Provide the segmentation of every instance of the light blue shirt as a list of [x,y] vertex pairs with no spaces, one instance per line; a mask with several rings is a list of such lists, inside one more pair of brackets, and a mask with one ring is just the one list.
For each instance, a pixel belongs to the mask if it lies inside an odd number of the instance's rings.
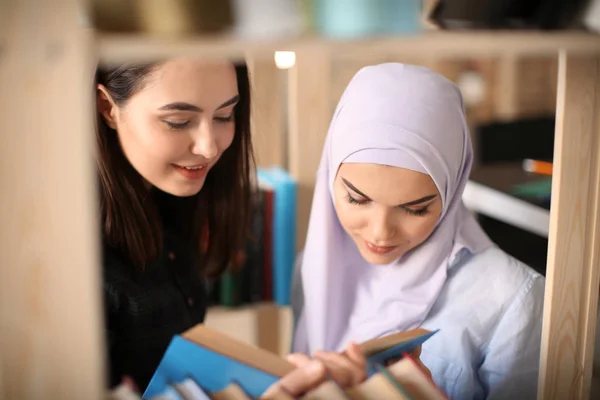
[[[535,399],[537,391],[545,279],[533,270],[496,247],[492,247],[474,256],[464,248],[449,263],[447,280],[441,293],[422,326],[429,330],[441,329],[423,345],[421,359],[431,372],[435,382],[451,399],[458,400]],[[296,274],[292,296],[295,321],[300,313],[303,304],[301,280]]]

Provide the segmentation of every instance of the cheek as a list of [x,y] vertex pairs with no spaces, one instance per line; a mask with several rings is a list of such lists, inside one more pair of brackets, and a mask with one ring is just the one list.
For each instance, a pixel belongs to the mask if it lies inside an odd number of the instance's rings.
[[221,154],[230,147],[233,141],[235,134],[235,128],[234,124],[228,124],[222,128],[217,130],[216,140],[218,149]]
[[148,118],[140,117],[138,118],[132,118],[126,121],[125,126],[120,137],[124,148],[128,156],[140,159],[144,158],[151,162],[161,160],[167,160],[184,151],[188,145],[184,135],[169,131],[163,126],[161,122]]
[[345,231],[349,233],[356,230],[360,229],[366,225],[368,220],[368,213],[364,210],[357,209],[358,207],[348,203],[345,199],[340,199],[335,202],[336,213],[341,224]]
[[433,212],[425,216],[420,217],[412,216],[405,222],[400,230],[414,245],[419,244],[428,238],[434,229],[439,217],[439,213]]

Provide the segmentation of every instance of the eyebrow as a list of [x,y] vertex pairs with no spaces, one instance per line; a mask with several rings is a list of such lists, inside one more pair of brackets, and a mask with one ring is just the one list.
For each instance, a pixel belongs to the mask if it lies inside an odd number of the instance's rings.
[[[183,102],[173,102],[175,103],[170,103],[163,106],[159,108],[159,110],[170,111],[174,110],[175,111],[183,111],[202,112],[203,110],[199,107],[195,105],[189,103]],[[229,106],[237,103],[240,99],[240,95],[236,95],[229,99],[219,106],[218,106],[216,110],[219,110]]]
[[[437,194],[431,194],[433,195],[428,195],[418,199],[408,202],[399,205],[399,207],[406,207],[418,205],[426,202],[432,200],[437,197]],[[342,177],[342,180],[346,186],[368,201],[372,201],[372,199],[358,189],[351,183]]]

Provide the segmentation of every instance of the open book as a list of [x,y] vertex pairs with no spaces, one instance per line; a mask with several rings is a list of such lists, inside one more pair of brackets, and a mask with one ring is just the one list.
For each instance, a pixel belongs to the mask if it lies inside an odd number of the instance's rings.
[[[149,399],[161,395],[181,382],[192,381],[206,393],[218,393],[229,388],[234,392],[241,392],[249,398],[258,398],[265,390],[279,379],[293,370],[295,366],[275,354],[232,338],[223,333],[200,324],[173,338],[144,394],[144,398]],[[382,376],[377,368],[392,360],[403,358],[410,360],[406,355],[411,353],[437,332],[420,329],[399,333],[361,343],[359,347],[367,358],[369,368],[368,373],[370,377],[365,383],[370,382],[374,376]],[[362,398],[359,392],[354,398]]]

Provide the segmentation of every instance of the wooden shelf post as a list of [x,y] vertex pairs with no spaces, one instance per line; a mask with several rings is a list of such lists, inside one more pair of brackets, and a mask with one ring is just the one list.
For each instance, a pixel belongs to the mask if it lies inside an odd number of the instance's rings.
[[10,0],[0,2],[0,180],[0,368],[0,399],[103,399],[103,361],[98,254],[93,147],[94,142],[92,105],[93,93],[93,59],[91,34],[78,25],[81,2],[74,0]]
[[250,56],[247,61],[251,78],[252,102],[252,127],[253,143],[257,166],[261,167],[280,166],[285,167],[285,151],[283,129],[283,125],[282,82],[282,72],[277,68],[273,57],[274,53],[270,53],[271,57]]
[[288,91],[289,95],[288,106],[289,140],[288,138],[289,171],[298,182],[297,217],[297,250],[301,249],[304,245],[314,189],[316,174],[319,164],[328,128],[333,111],[331,104],[330,92],[331,88],[331,55],[326,47],[315,46],[313,49],[297,52],[295,66],[290,69]]
[[588,399],[590,392],[594,338],[597,314],[600,267],[600,55],[574,56],[562,51],[559,60],[559,67],[554,166],[546,290],[538,400]]

